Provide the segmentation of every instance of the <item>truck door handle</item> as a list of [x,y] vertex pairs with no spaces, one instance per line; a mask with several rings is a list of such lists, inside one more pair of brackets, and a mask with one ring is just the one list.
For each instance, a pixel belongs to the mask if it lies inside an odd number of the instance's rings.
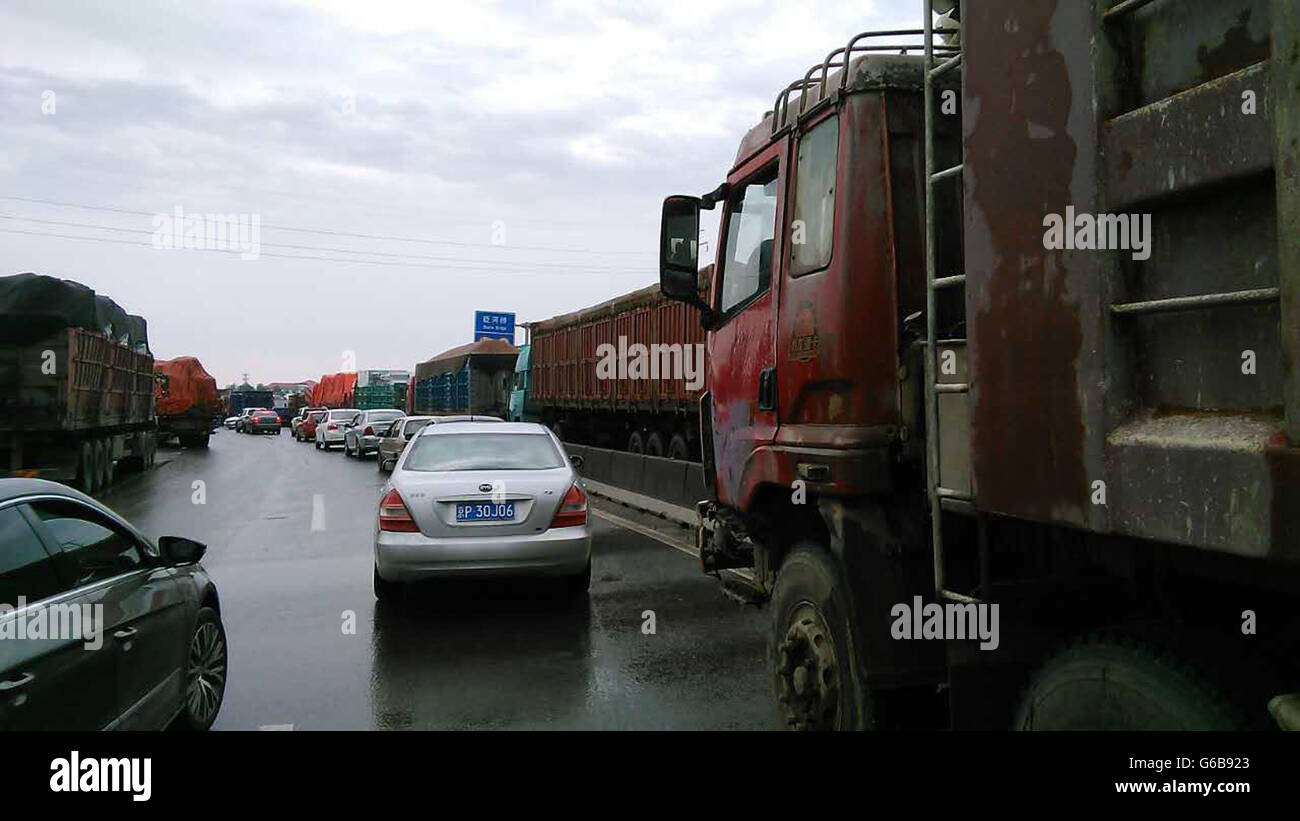
[[129,640],[137,635],[138,631],[137,629],[132,627],[133,628],[127,628],[113,632],[114,638],[121,641]]
[[36,677],[30,673],[25,673],[18,678],[2,681],[0,681],[0,692],[9,692],[21,689],[31,683]]
[[776,410],[776,376],[775,367],[762,369],[759,376],[758,397],[758,409],[766,411]]

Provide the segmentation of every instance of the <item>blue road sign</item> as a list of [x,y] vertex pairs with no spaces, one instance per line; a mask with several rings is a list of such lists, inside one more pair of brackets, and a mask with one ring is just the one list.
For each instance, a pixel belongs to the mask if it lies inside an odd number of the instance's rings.
[[489,311],[475,311],[474,341],[489,338],[503,339],[513,344],[515,336],[515,314],[511,312]]

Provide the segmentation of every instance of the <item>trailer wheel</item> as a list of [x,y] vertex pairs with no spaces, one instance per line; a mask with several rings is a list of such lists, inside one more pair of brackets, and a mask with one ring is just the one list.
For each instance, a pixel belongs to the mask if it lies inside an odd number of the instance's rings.
[[684,436],[680,434],[674,434],[668,445],[667,458],[682,461],[688,460],[689,447]]
[[195,442],[196,446],[202,449],[208,449],[210,442],[210,434],[203,434],[196,436]]
[[634,431],[630,436],[627,445],[627,452],[634,454],[641,454],[645,452],[644,442],[640,431]]
[[1021,700],[1014,727],[1023,730],[1242,730],[1244,722],[1205,678],[1170,654],[1164,653],[1139,640],[1113,635],[1092,635],[1055,654],[1035,675]]
[[93,493],[96,488],[98,475],[97,467],[95,463],[93,442],[84,439],[81,443],[79,452],[77,486],[84,493]]
[[95,440],[92,445],[94,469],[94,486],[96,491],[105,487],[106,483],[107,473],[105,463],[107,460],[107,455],[104,440]]
[[854,652],[848,606],[838,566],[828,551],[807,541],[794,546],[780,567],[770,604],[771,620],[768,645],[769,662],[777,704],[778,726],[795,730],[842,730],[865,729],[871,725],[869,700],[863,690]]
[[649,434],[645,443],[645,454],[650,456],[661,457],[665,456],[665,448],[663,435],[656,431]]
[[102,474],[104,487],[110,486],[114,481],[116,473],[116,469],[115,462],[112,456],[113,449],[111,440],[105,439],[103,442],[103,470]]

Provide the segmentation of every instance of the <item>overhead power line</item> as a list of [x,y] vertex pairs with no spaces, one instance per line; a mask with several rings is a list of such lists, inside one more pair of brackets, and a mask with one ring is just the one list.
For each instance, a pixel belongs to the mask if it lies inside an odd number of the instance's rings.
[[[262,228],[354,238],[500,250],[518,250],[559,252],[596,255],[646,255],[646,251],[614,250],[605,250],[582,248],[477,243],[416,237],[349,232],[331,229],[311,228],[270,223],[262,223]],[[59,207],[151,217],[169,212],[149,212],[110,206],[101,206],[12,195],[0,195],[0,199]]]
[[[259,242],[259,247],[264,247],[324,252],[353,254],[401,259],[413,259],[440,262],[465,263],[489,266],[499,266],[498,261],[456,257],[395,253],[377,251],[317,246]],[[145,229],[137,229],[89,223],[45,219],[0,213],[0,219],[41,224],[153,236],[156,232]],[[528,261],[517,264],[538,267],[594,271],[634,271],[644,273],[653,273],[653,268],[630,268],[623,266],[579,264],[545,261]]]
[[[319,261],[346,264],[355,264],[442,270],[446,269],[518,275],[542,275],[562,273],[566,271],[528,269],[509,264],[484,267],[469,267],[462,265],[440,265],[436,266],[411,263],[358,259],[342,259],[334,257],[281,254],[261,251],[258,256],[283,259]],[[0,228],[0,232],[45,237],[125,245],[153,250],[152,244],[142,243],[105,237],[92,237],[10,228]],[[644,272],[631,269],[617,269],[609,271],[569,270],[571,274],[612,275],[628,275],[645,276]],[[190,250],[213,253],[241,254],[240,249],[217,249],[199,248]]]

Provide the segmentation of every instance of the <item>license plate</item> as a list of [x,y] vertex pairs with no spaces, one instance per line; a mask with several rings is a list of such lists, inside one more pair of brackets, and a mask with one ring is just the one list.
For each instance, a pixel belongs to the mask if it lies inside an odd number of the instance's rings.
[[512,521],[515,517],[515,503],[471,503],[467,504],[456,504],[456,522],[479,521]]

